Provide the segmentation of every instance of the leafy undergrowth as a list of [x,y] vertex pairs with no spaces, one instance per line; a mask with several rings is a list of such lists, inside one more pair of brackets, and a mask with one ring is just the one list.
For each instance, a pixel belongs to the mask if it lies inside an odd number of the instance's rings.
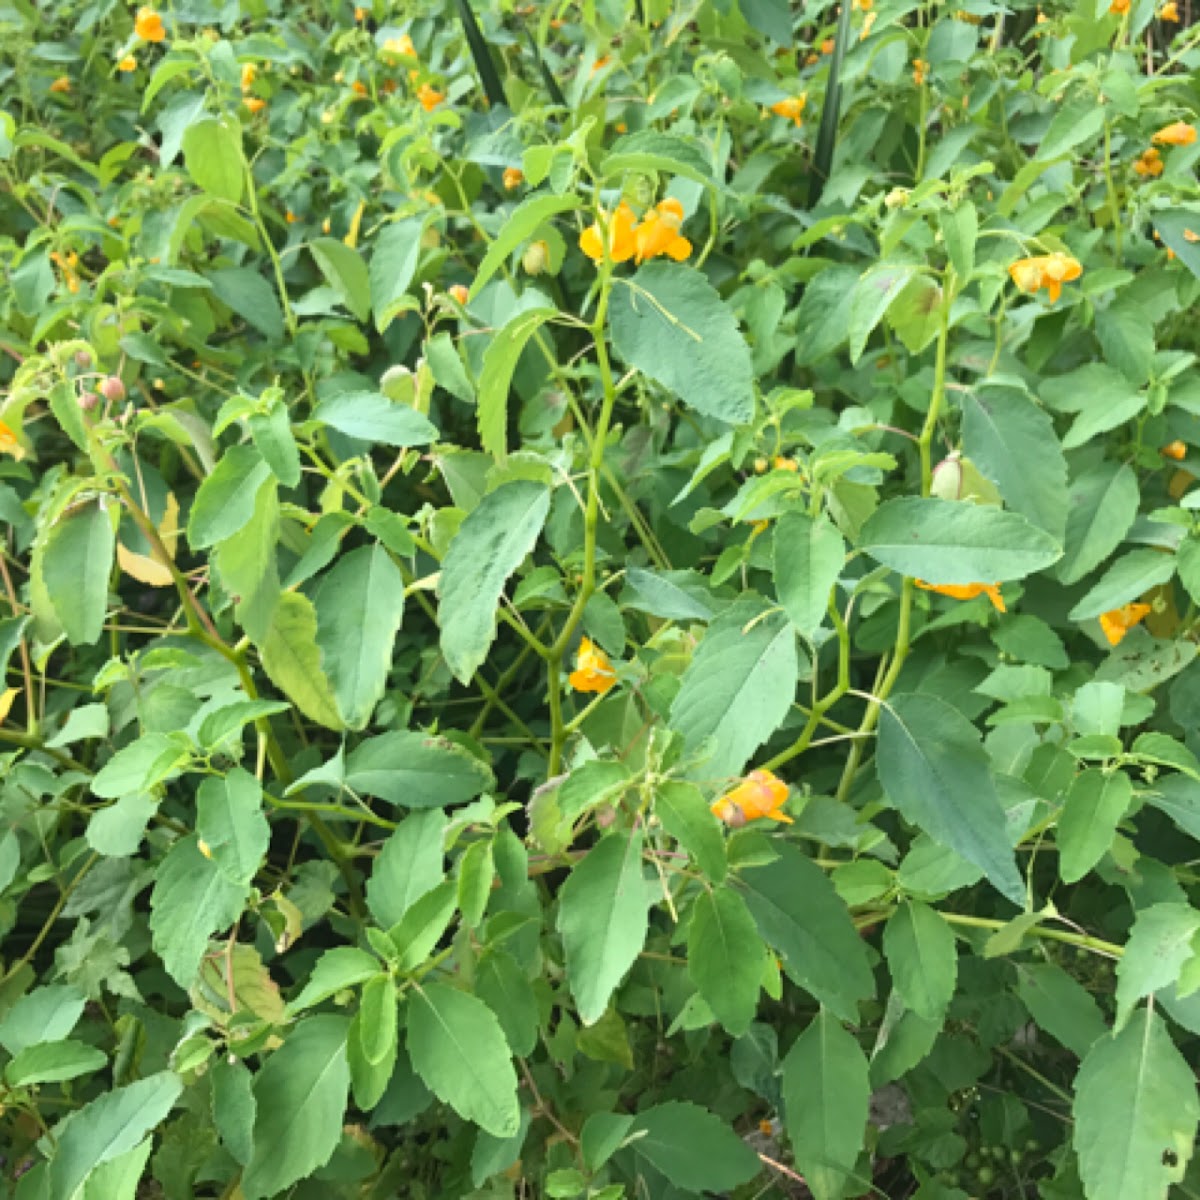
[[989,1197],[1118,1200],[1200,1197],[1194,1064],[1200,1040],[1200,632],[1199,38],[1184,0],[815,4],[769,0],[333,3],[192,0],[155,12],[113,2],[0,5],[0,384],[0,660],[5,668],[0,730],[0,1194],[24,1200],[365,1198]]

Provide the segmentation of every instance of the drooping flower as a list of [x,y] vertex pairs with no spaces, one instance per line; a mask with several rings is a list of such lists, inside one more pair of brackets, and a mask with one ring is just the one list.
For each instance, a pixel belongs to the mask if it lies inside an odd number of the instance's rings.
[[506,190],[514,190],[521,185],[524,180],[524,175],[521,169],[513,167],[509,167],[504,170],[502,179],[503,185]]
[[118,70],[124,73],[130,73],[137,69],[137,60],[132,54],[128,54],[119,60],[117,66]]
[[741,783],[715,801],[710,807],[719,820],[733,827],[739,827],[750,821],[764,818],[792,824],[792,819],[782,811],[782,806],[786,803],[789,792],[788,785],[768,770],[760,769],[751,772]]
[[1164,456],[1176,461],[1181,461],[1186,457],[1188,449],[1186,443],[1181,440],[1177,439],[1161,447],[1160,453]]
[[1197,139],[1197,131],[1195,127],[1182,121],[1177,121],[1157,131],[1150,139],[1154,145],[1185,146],[1194,144]]
[[581,640],[576,661],[576,669],[569,674],[569,682],[576,691],[604,694],[616,684],[616,674],[606,653],[585,636]]
[[690,241],[678,233],[684,217],[683,206],[677,199],[667,198],[652,209],[635,229],[636,260],[639,264],[664,254],[676,261],[682,261],[690,255],[692,248]]
[[1153,611],[1150,603],[1134,602],[1102,614],[1099,619],[1102,630],[1110,645],[1115,646],[1121,642],[1129,631],[1146,618]]
[[160,14],[151,7],[145,6],[138,10],[135,21],[135,32],[138,37],[146,42],[157,43],[164,41],[166,37],[166,31]]
[[1071,256],[1060,252],[1055,252],[1049,255],[1031,257],[1019,260],[1009,267],[1010,276],[1020,290],[1031,293],[1045,287],[1051,303],[1055,303],[1061,294],[1062,284],[1079,278],[1082,273],[1082,265]]
[[241,72],[241,89],[243,93],[250,91],[257,77],[257,66],[253,63],[247,62],[242,65]]
[[777,115],[793,121],[798,128],[803,124],[802,115],[807,103],[807,92],[781,100],[771,106],[770,111]]
[[961,585],[935,585],[916,579],[916,586],[921,589],[937,593],[957,600],[969,600],[981,595],[987,595],[995,609],[1002,613],[1007,611],[998,584],[973,583]]
[[427,112],[431,112],[446,99],[446,94],[435,89],[429,83],[423,83],[417,92],[417,98],[423,109]]
[[26,451],[19,441],[15,433],[8,424],[0,419],[0,454],[7,454],[19,461],[25,457]]
[[69,77],[64,75],[57,78],[49,85],[49,92],[54,93],[64,94],[71,92],[71,82]]
[[622,200],[613,214],[602,213],[600,219],[581,234],[579,244],[584,253],[595,262],[600,262],[605,256],[606,250],[613,263],[625,262],[638,252],[635,234],[636,217],[629,205]]
[[1155,177],[1161,175],[1164,167],[1160,152],[1152,146],[1143,151],[1141,155],[1133,163],[1133,171],[1141,177]]

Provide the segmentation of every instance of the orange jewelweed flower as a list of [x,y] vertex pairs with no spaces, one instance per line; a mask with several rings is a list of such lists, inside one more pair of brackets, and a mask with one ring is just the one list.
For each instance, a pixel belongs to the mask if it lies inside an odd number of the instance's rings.
[[53,93],[69,93],[71,90],[71,82],[69,77],[64,75],[56,79],[50,84],[49,91]]
[[520,186],[524,179],[524,175],[521,169],[513,167],[509,167],[504,170],[503,175],[503,185],[506,190],[513,190]]
[[369,10],[363,7],[355,7],[354,12],[354,18],[356,22],[362,22],[366,20],[369,14]]
[[935,585],[916,580],[916,587],[959,600],[969,600],[981,595],[987,595],[993,606],[998,612],[1005,613],[1007,610],[998,584],[973,583],[962,585]]
[[26,452],[11,427],[0,419],[0,454],[8,454],[18,461],[24,458]]
[[250,96],[243,99],[243,104],[249,112],[255,114],[263,110],[267,106],[267,102],[264,98]]
[[1070,255],[1059,252],[1048,255],[1031,257],[1019,260],[1009,267],[1010,276],[1018,288],[1024,292],[1033,293],[1043,287],[1047,290],[1050,303],[1055,303],[1061,294],[1062,284],[1079,278],[1082,273],[1082,265]]
[[1154,145],[1185,146],[1194,144],[1197,139],[1197,131],[1194,127],[1182,121],[1178,121],[1159,130],[1152,136],[1151,140]]
[[711,804],[711,810],[718,819],[734,828],[740,827],[749,821],[766,818],[786,823],[793,823],[791,818],[781,810],[788,799],[789,786],[768,770],[754,770],[736,787]]
[[773,461],[773,468],[776,470],[783,470],[793,472],[798,472],[799,468],[798,463],[793,459],[778,454]]
[[464,284],[453,284],[447,290],[447,294],[449,295],[462,306],[465,306],[469,298],[469,290]]
[[417,58],[415,47],[410,35],[403,34],[396,38],[388,38],[383,44],[381,48],[384,53],[390,56],[405,58]]
[[1128,632],[1147,617],[1152,612],[1152,606],[1146,603],[1134,602],[1102,614],[1099,619],[1102,630],[1110,645],[1115,646],[1121,642]]
[[927,78],[929,70],[929,64],[926,60],[915,59],[913,65],[913,75],[914,83],[918,86],[923,85]]
[[1162,174],[1164,164],[1159,151],[1153,147],[1149,147],[1133,163],[1133,171],[1141,177],[1155,177]]
[[427,112],[431,112],[446,99],[446,94],[438,91],[426,82],[417,90],[417,98],[423,109]]
[[1158,15],[1160,20],[1167,22],[1176,23],[1180,23],[1180,18],[1177,5],[1175,0],[1169,0],[1163,6]]
[[368,88],[364,82],[356,80],[351,84],[352,90],[358,97],[365,97],[368,93]]
[[250,91],[255,81],[257,74],[257,66],[253,63],[244,63],[241,69],[241,89],[244,93]]
[[835,38],[829,37],[820,44],[820,53],[827,56],[833,53],[835,46]]
[[611,63],[611,55],[603,55],[594,62],[590,73],[593,75]]
[[776,115],[792,120],[798,128],[802,125],[802,114],[807,102],[807,94],[802,92],[799,96],[786,98],[772,105],[770,111]]
[[1131,0],[1112,0],[1108,11],[1112,14],[1123,15],[1129,11]]
[[1177,439],[1161,448],[1160,453],[1164,456],[1176,461],[1181,461],[1187,456],[1188,447],[1184,441]]
[[134,72],[137,66],[137,60],[132,54],[128,54],[118,61],[117,67],[119,71],[126,73]]
[[135,34],[142,40],[153,43],[158,43],[164,41],[166,37],[166,31],[160,14],[151,7],[146,6],[139,9],[135,21]]
[[293,211],[287,210],[285,215],[285,219],[288,224],[296,223],[299,219]]
[[682,261],[690,255],[692,248],[690,241],[678,233],[684,216],[682,204],[674,198],[667,198],[658,204],[634,230],[637,264],[665,254],[675,261]]
[[581,234],[579,244],[584,253],[595,262],[600,262],[605,256],[606,250],[613,263],[625,262],[637,253],[637,244],[635,234],[636,216],[626,202],[622,201],[612,215],[602,213],[600,219]]
[[616,684],[616,674],[606,653],[586,636],[582,638],[576,660],[578,666],[569,674],[569,683],[577,691],[604,694]]

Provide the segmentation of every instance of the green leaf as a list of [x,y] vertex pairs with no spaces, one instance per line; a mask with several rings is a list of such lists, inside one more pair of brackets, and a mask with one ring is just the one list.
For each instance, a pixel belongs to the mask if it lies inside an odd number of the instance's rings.
[[372,307],[377,329],[384,332],[390,322],[393,308],[406,294],[419,266],[423,235],[432,218],[431,212],[408,218],[388,225],[375,240],[369,268],[369,278]]
[[467,802],[495,785],[495,779],[489,768],[467,749],[445,738],[413,731],[392,731],[361,742],[347,758],[345,781],[352,790],[410,808],[442,808]]
[[296,1013],[312,1007],[335,994],[374,977],[380,972],[380,961],[368,952],[346,944],[326,950],[312,968],[299,995],[288,1004],[288,1013]]
[[677,1187],[691,1193],[728,1192],[755,1177],[761,1169],[757,1156],[737,1135],[728,1124],[703,1107],[687,1102],[671,1101],[645,1110],[637,1115],[629,1132],[630,1143],[636,1154],[643,1157]]
[[1192,940],[1200,926],[1200,912],[1184,903],[1162,902],[1137,912],[1124,953],[1116,968],[1117,982],[1116,993],[1117,1009],[1115,1026],[1119,1030],[1125,1026],[1135,1005],[1143,998],[1175,983],[1184,965],[1193,955]]
[[555,315],[556,310],[549,308],[536,308],[519,312],[493,337],[485,353],[479,377],[477,422],[481,445],[486,452],[501,460],[507,458],[506,434],[508,399],[513,374],[528,341],[546,321]]
[[1200,785],[1183,775],[1159,775],[1152,787],[1141,793],[1147,802],[1169,816],[1179,828],[1200,842]]
[[256,498],[260,488],[271,478],[272,470],[253,445],[237,445],[227,450],[215,468],[202,482],[196,493],[189,515],[187,530],[188,541],[193,550],[202,550],[225,540],[238,532],[250,522],[254,515]]
[[188,126],[181,137],[186,169],[191,178],[203,191],[236,205],[240,203],[244,188],[246,168],[242,150],[241,129],[235,120],[225,117],[203,119]]
[[865,348],[868,338],[893,303],[899,298],[915,275],[916,268],[907,264],[892,265],[882,264],[863,274],[858,280],[850,304],[848,330],[850,362],[857,363]]
[[66,1117],[55,1129],[54,1152],[48,1167],[39,1200],[79,1200],[81,1189],[98,1166],[116,1159],[137,1147],[146,1135],[164,1120],[182,1091],[181,1079],[169,1072],[161,1072],[104,1094]]
[[82,1200],[136,1200],[139,1184],[144,1175],[153,1145],[153,1138],[147,1137],[137,1146],[100,1166],[89,1176],[82,1193]]
[[375,976],[367,982],[362,991],[360,1012],[362,1049],[368,1062],[373,1066],[377,1066],[395,1054],[398,1022],[398,1001],[395,983],[389,975],[382,973]]
[[116,752],[92,779],[92,792],[102,798],[117,798],[133,792],[148,791],[172,776],[189,757],[186,741],[177,736],[150,732]]
[[329,1161],[341,1138],[351,1078],[345,1052],[349,1021],[342,1016],[324,1015],[304,1019],[291,1030],[282,1046],[271,1054],[255,1078],[254,1091],[256,1110],[252,1155],[240,1184],[247,1200],[261,1200],[279,1193]]
[[710,163],[700,151],[695,140],[647,129],[620,138],[615,142],[602,162],[600,170],[603,177],[610,177],[632,171],[642,173],[656,172],[680,176],[710,187],[714,182]]
[[1200,279],[1200,243],[1194,235],[1200,234],[1200,212],[1193,209],[1173,208],[1154,211],[1150,217],[1163,242],[1196,277]]
[[414,901],[397,924],[388,930],[388,937],[397,949],[401,970],[414,970],[428,958],[444,933],[455,912],[457,887],[453,880],[446,880]]
[[209,1067],[212,1101],[211,1105],[213,1120],[225,1148],[240,1166],[245,1166],[250,1160],[253,1150],[253,1132],[256,1116],[256,1106],[253,1093],[253,1076],[241,1060],[230,1062],[228,1057],[219,1057]]
[[214,293],[219,300],[270,341],[282,341],[284,333],[284,317],[275,290],[259,272],[249,267],[230,267],[206,273],[206,277],[212,285]]
[[701,272],[676,264],[649,262],[629,280],[618,279],[609,304],[613,347],[625,362],[651,378],[699,412],[733,425],[749,423],[754,413],[753,371],[750,353],[732,313]]
[[1129,465],[1106,462],[1086,471],[1071,483],[1069,490],[1064,555],[1058,566],[1057,576],[1062,583],[1069,585],[1077,582],[1111,554],[1125,537],[1137,514],[1139,501],[1139,491],[1136,474]]
[[667,620],[710,620],[714,612],[711,594],[699,573],[688,571],[653,571],[631,566],[626,572],[626,580],[634,595],[621,598],[624,605]]
[[388,838],[376,859],[366,891],[368,906],[381,926],[387,930],[396,925],[416,900],[438,886],[444,878],[444,842],[446,819],[441,809],[432,809],[407,816]]
[[336,238],[319,238],[307,244],[324,277],[337,293],[345,306],[360,322],[365,322],[371,314],[371,293],[370,280],[367,266],[356,249]]
[[687,951],[689,977],[730,1036],[738,1037],[746,1032],[755,1015],[763,970],[764,948],[756,926],[742,897],[727,887],[701,892],[694,904],[689,928]]
[[1019,906],[1024,906],[1024,887],[1006,831],[1004,813],[994,786],[988,757],[975,726],[956,708],[931,694],[894,695],[881,711],[876,762],[877,775],[885,793],[904,818],[981,869],[1002,894]]
[[1022,578],[1055,563],[1063,552],[1058,542],[1018,514],[987,506],[930,498],[904,497],[886,501],[868,518],[861,531],[860,548],[877,561],[897,572],[935,584],[997,583]]
[[1067,468],[1050,416],[1016,389],[988,387],[977,393],[968,393],[963,400],[963,443],[965,452],[983,474],[997,485],[1006,505],[1060,542],[1064,536],[1068,509]]
[[41,570],[55,613],[71,645],[91,645],[99,639],[103,630],[107,610],[109,578],[112,572],[116,541],[111,518],[107,506],[102,503],[88,503],[83,510],[60,520],[49,532],[42,553]]
[[920,354],[937,336],[941,323],[942,289],[927,276],[915,276],[908,281],[887,309],[887,321],[911,355]]
[[247,420],[255,446],[262,455],[281,484],[287,487],[294,487],[300,482],[302,471],[299,453],[291,427],[289,412],[281,397],[269,405],[268,411],[251,413]]
[[1163,1200],[1171,1183],[1181,1182],[1193,1150],[1200,1105],[1192,1069],[1173,1044],[1159,1017],[1149,1008],[1142,1008],[1115,1037],[1102,1037],[1092,1046],[1075,1079],[1073,1143],[1078,1157],[1080,1175],[1088,1200]]
[[764,940],[779,953],[785,970],[792,979],[843,1020],[857,1021],[859,1002],[874,996],[875,986],[865,947],[845,905],[827,876],[793,843],[775,839],[771,844],[777,855],[773,862],[743,870],[741,880],[747,904]]
[[489,47],[476,20],[469,0],[456,0],[456,5],[472,55],[490,106],[496,109],[506,108],[508,103],[505,89]]
[[1107,773],[1098,768],[1091,768],[1078,775],[1072,783],[1057,822],[1056,842],[1058,847],[1060,875],[1064,882],[1073,884],[1090,872],[1111,847],[1119,823],[1128,810],[1133,797],[1132,783],[1124,772]]
[[856,1039],[846,1031],[836,1018],[823,1009],[793,1045],[783,1063],[783,1093],[787,1132],[792,1145],[795,1162],[815,1200],[840,1200],[864,1143],[871,1090],[866,1059]]
[[154,949],[161,959],[168,974],[185,990],[193,985],[212,936],[227,929],[242,913],[248,894],[248,887],[233,882],[199,850],[197,837],[193,835],[177,841],[159,865],[150,901],[151,909],[150,925]]
[[0,1022],[0,1043],[11,1055],[16,1056],[30,1046],[64,1039],[71,1033],[83,1012],[86,998],[75,986],[53,984],[32,989],[15,1002]]
[[404,582],[400,571],[382,545],[375,543],[344,553],[322,580],[314,599],[318,621],[317,640],[338,707],[348,729],[365,729],[379,700],[383,697],[404,607]]
[[282,594],[274,611],[261,650],[262,666],[269,678],[309,719],[335,731],[343,727],[331,685],[322,668],[322,656],[317,641],[317,615],[311,601],[300,592]]
[[43,1042],[25,1049],[8,1063],[5,1069],[5,1080],[10,1087],[23,1087],[65,1081],[103,1069],[108,1057],[95,1047],[71,1040]]
[[810,640],[826,619],[831,592],[844,566],[846,549],[841,534],[824,515],[814,520],[803,513],[789,512],[781,518],[776,527],[774,542],[774,576],[779,599],[790,619],[802,636]]
[[601,1019],[612,995],[643,948],[648,930],[648,897],[641,864],[642,834],[636,829],[628,836],[617,832],[600,840],[573,869],[560,891],[557,927],[563,939],[569,985],[582,1023],[587,1026]]
[[508,579],[534,548],[549,512],[550,492],[544,485],[530,480],[518,480],[505,484],[486,495],[460,526],[443,561],[439,590],[438,620],[442,651],[455,678],[466,685],[483,662],[496,635],[496,610]]
[[239,885],[249,885],[262,864],[270,842],[270,827],[262,811],[262,788],[257,779],[241,767],[234,767],[224,776],[209,777],[201,783],[197,793],[197,832],[219,870],[232,882]]
[[481,922],[489,900],[495,876],[495,868],[492,842],[489,838],[469,844],[458,863],[457,904],[462,914],[463,925],[474,930]]
[[1038,1026],[1060,1042],[1080,1059],[1086,1055],[1091,1046],[1108,1032],[1101,1010],[1089,991],[1061,968],[1051,963],[1019,963],[1016,968],[1018,973],[1018,994]]
[[528,1057],[537,1045],[539,1023],[538,1008],[531,984],[514,957],[502,948],[491,947],[478,966],[476,981],[476,993],[496,1015],[513,1053],[521,1057]]
[[953,931],[937,911],[918,901],[908,900],[899,907],[885,926],[883,944],[894,986],[908,1008],[927,1020],[940,1022],[953,996],[957,978],[957,952]]
[[1149,379],[1155,355],[1154,323],[1148,318],[1141,299],[1119,298],[1106,308],[1097,310],[1095,317],[1096,336],[1100,343],[1105,362],[1114,366],[1133,384],[1140,386]]
[[1132,550],[1114,562],[1102,576],[1068,614],[1069,619],[1079,621],[1092,619],[1135,600],[1148,590],[1170,580],[1175,573],[1176,564],[1174,555],[1150,548]]
[[940,226],[948,256],[960,282],[968,281],[974,270],[976,246],[978,234],[978,212],[970,200],[962,200],[955,209],[942,211],[939,215]]
[[1042,162],[1059,157],[1077,146],[1094,138],[1104,126],[1107,109],[1089,96],[1071,99],[1059,108],[1044,135],[1036,154],[1036,159]]
[[738,775],[754,753],[774,732],[788,714],[795,697],[799,668],[795,631],[784,612],[765,612],[765,604],[751,593],[743,596],[711,624],[685,673],[670,712],[670,726],[683,736],[687,753],[696,754],[708,743],[709,751],[703,769],[705,777],[719,779]]
[[474,300],[488,281],[505,263],[507,259],[547,221],[559,214],[578,209],[582,203],[576,195],[537,194],[528,197],[514,209],[490,245],[477,271],[469,293],[469,300]]
[[280,585],[276,552],[280,529],[280,508],[277,482],[269,474],[253,499],[249,522],[240,530],[220,543],[211,557],[224,590],[236,600],[235,614],[250,637],[260,645],[267,635],[280,593]]
[[654,812],[661,822],[663,827],[688,853],[711,882],[722,883],[727,875],[727,861],[725,843],[720,824],[699,789],[693,784],[679,780],[666,780],[657,785],[654,795]]
[[431,1091],[465,1120],[472,1121],[497,1138],[507,1138],[516,1133],[520,1120],[516,1073],[512,1065],[510,1051],[498,1020],[482,1000],[444,984],[432,983],[418,988],[408,1004],[407,1046],[414,1068]]
[[336,429],[342,433],[369,443],[401,447],[424,446],[437,438],[438,432],[425,416],[413,408],[393,402],[377,391],[341,392],[318,404],[312,415],[314,420]]

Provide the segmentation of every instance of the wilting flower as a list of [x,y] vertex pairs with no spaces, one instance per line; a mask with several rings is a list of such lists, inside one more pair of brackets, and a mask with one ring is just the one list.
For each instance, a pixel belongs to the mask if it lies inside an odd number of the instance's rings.
[[1185,442],[1177,439],[1162,447],[1160,453],[1164,456],[1176,461],[1181,461],[1186,457],[1188,448]]
[[423,109],[427,112],[431,112],[446,99],[446,94],[438,91],[429,84],[424,82],[417,92],[417,98]]
[[577,691],[604,694],[616,684],[616,674],[606,653],[585,636],[581,640],[576,660],[577,666],[569,675],[569,683]]
[[504,169],[502,181],[506,190],[513,190],[520,186],[524,179],[524,175],[521,169],[513,167]]
[[1158,15],[1160,20],[1173,23],[1179,23],[1180,19],[1177,5],[1175,0],[1169,0],[1163,6]]
[[257,68],[255,63],[244,63],[241,69],[241,89],[243,93],[250,91],[255,81],[257,74]]
[[135,34],[141,39],[148,42],[155,43],[164,41],[166,37],[166,31],[160,14],[152,8],[147,6],[139,9],[135,21]]
[[69,93],[71,90],[71,82],[69,77],[64,75],[59,77],[52,82],[49,87],[49,91],[53,93]]
[[684,216],[682,204],[675,198],[667,198],[658,204],[635,229],[636,261],[640,263],[665,254],[675,261],[682,261],[690,255],[692,248],[690,241],[678,233]]
[[137,69],[137,59],[132,54],[128,54],[118,61],[117,67],[119,71],[126,73],[130,73]]
[[0,420],[0,454],[7,454],[20,461],[25,455],[25,451],[11,427],[4,422]]
[[792,824],[792,819],[782,811],[782,806],[787,801],[789,790],[787,785],[768,770],[754,770],[736,787],[722,796],[711,805],[711,811],[723,822],[736,828],[752,820],[765,818]]
[[1110,645],[1115,646],[1121,642],[1128,632],[1148,616],[1152,610],[1152,605],[1135,601],[1103,614],[1099,618],[1103,633]]
[[1059,251],[1049,255],[1032,257],[1019,260],[1009,267],[1010,276],[1020,290],[1031,293],[1045,287],[1051,304],[1056,302],[1061,293],[1062,283],[1078,279],[1082,273],[1082,265],[1072,257]]
[[1164,164],[1163,164],[1160,152],[1153,146],[1145,150],[1133,164],[1133,169],[1140,177],[1155,177],[1162,174]]
[[612,215],[602,213],[599,221],[593,224],[580,235],[579,244],[584,253],[596,263],[605,257],[606,250],[613,263],[625,262],[637,253],[635,233],[636,218],[631,208],[623,200]]
[[244,98],[243,103],[248,111],[255,114],[265,109],[267,105],[267,101],[259,97],[249,96]]
[[802,93],[797,96],[785,98],[772,105],[769,111],[777,115],[793,121],[798,128],[802,125],[802,114],[807,102],[807,93]]
[[934,592],[957,600],[969,600],[981,595],[987,595],[996,610],[1002,613],[1007,612],[998,584],[973,583],[962,585],[935,585],[916,580],[916,586],[921,589]]
[[1187,146],[1195,143],[1197,139],[1197,131],[1194,127],[1182,121],[1178,121],[1157,131],[1151,138],[1152,143],[1156,145]]
[[918,86],[923,85],[927,78],[930,66],[928,62],[919,58],[914,60],[913,67],[913,75],[914,83]]

